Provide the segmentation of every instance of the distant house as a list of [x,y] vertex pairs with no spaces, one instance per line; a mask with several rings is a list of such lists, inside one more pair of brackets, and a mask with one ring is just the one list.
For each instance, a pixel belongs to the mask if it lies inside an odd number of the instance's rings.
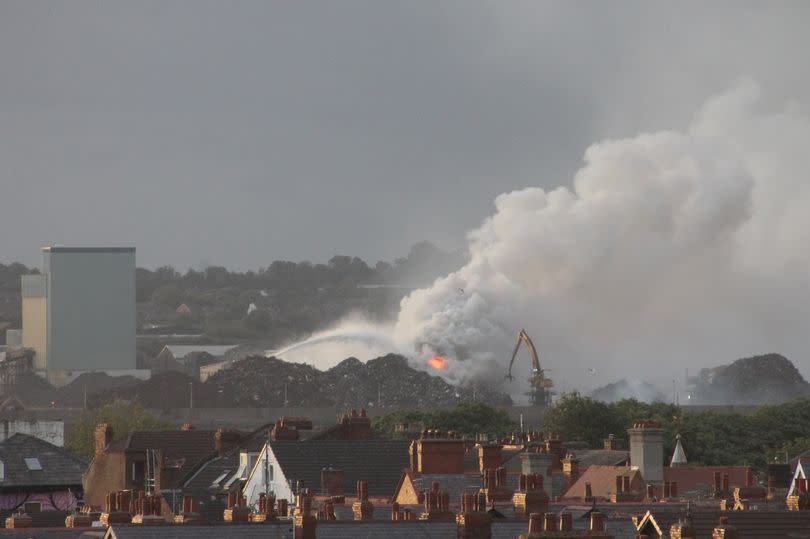
[[246,434],[230,449],[222,453],[218,452],[202,464],[181,483],[182,495],[190,495],[199,501],[199,513],[204,520],[210,522],[222,522],[223,512],[226,508],[228,493],[241,490],[251,471],[268,436],[270,425],[264,425],[251,432]]
[[82,498],[82,476],[86,463],[68,451],[35,437],[24,434],[16,434],[0,443],[0,511],[12,512],[22,508],[28,511],[71,511],[77,508],[77,504]]
[[[166,345],[151,363],[151,369],[153,373],[161,372],[169,370],[183,372],[194,378],[200,379],[201,369],[212,366],[222,366],[226,360],[226,353],[238,347],[238,345]],[[214,367],[214,371],[219,370]]]
[[0,422],[0,442],[7,440],[17,434],[24,434],[38,438],[60,447],[64,446],[64,421],[60,420],[49,421],[45,420],[39,421],[35,420],[15,419],[2,419]]
[[353,493],[359,480],[367,480],[369,496],[389,498],[394,490],[402,472],[408,465],[408,448],[411,441],[372,439],[370,421],[363,410],[359,413],[353,411],[342,416],[336,426],[305,440],[298,440],[299,432],[285,428],[285,419],[279,420],[270,437],[270,441],[265,443],[257,457],[253,462],[243,488],[243,493],[249,504],[257,502],[259,494],[268,491],[274,492],[277,498],[292,501],[296,492],[301,488],[308,488],[311,492],[333,495],[349,495]]
[[176,314],[182,316],[190,316],[192,313],[191,309],[189,308],[187,304],[183,303],[184,304],[179,305],[176,310]]
[[277,498],[292,501],[299,488],[308,488],[311,492],[318,493],[329,491],[333,494],[352,495],[359,480],[367,480],[369,496],[389,498],[395,489],[403,469],[408,465],[408,441],[371,439],[367,440],[328,440],[272,441],[264,445],[246,481],[243,492],[249,505],[257,502],[259,494],[267,490],[274,492]]
[[180,495],[180,486],[197,467],[217,454],[229,451],[241,437],[238,432],[220,429],[216,431],[195,429],[185,426],[179,430],[151,431],[133,431],[114,441],[112,429],[108,425],[99,424],[95,432],[95,454],[84,476],[85,503],[91,506],[102,507],[109,492],[124,490],[147,490],[152,486],[163,495],[165,504],[163,514],[168,515],[171,511],[172,500]]

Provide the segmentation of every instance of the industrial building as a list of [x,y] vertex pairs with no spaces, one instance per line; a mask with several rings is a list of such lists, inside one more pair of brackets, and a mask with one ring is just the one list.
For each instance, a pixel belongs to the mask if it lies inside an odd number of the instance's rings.
[[35,350],[33,370],[55,384],[61,386],[85,371],[105,371],[111,374],[135,374],[136,364],[135,247],[59,247],[42,247],[43,257],[42,270],[40,274],[22,276],[22,346]]

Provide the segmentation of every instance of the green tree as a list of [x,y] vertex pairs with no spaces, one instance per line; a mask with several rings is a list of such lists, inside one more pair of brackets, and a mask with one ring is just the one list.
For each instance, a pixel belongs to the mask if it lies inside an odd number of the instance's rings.
[[502,436],[518,430],[518,424],[511,420],[506,412],[479,402],[474,403],[463,403],[450,410],[421,411],[407,410],[394,412],[373,419],[372,426],[377,433],[391,435],[398,424],[419,425],[424,428],[433,428],[446,431],[454,430],[472,437],[480,433],[494,434]]
[[578,441],[585,441],[592,447],[598,447],[609,434],[623,435],[627,427],[625,417],[615,408],[603,402],[582,396],[576,392],[563,394],[559,400],[546,413],[543,420],[544,429],[548,432],[557,432],[563,440]]
[[163,422],[137,404],[126,401],[116,401],[96,409],[86,411],[66,432],[65,446],[76,454],[89,458],[94,454],[94,438],[96,424],[106,423],[112,427],[114,436],[120,436],[132,430],[164,430],[172,426],[167,423]]
[[165,308],[174,309],[186,300],[186,296],[182,289],[177,285],[173,283],[161,286],[154,290],[151,296],[151,301]]

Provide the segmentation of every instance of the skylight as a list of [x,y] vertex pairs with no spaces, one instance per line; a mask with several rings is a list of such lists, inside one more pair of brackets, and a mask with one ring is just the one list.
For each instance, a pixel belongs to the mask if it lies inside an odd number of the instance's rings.
[[27,468],[32,471],[37,471],[42,470],[41,464],[38,458],[34,457],[24,458]]
[[226,471],[219,476],[212,482],[212,486],[216,485],[216,486],[228,475],[229,471]]

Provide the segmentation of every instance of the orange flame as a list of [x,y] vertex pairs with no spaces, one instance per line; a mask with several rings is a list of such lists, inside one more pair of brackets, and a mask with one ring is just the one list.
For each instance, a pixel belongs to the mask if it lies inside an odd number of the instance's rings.
[[446,369],[446,358],[440,355],[436,355],[427,360],[428,365],[433,368],[438,370],[442,370]]

